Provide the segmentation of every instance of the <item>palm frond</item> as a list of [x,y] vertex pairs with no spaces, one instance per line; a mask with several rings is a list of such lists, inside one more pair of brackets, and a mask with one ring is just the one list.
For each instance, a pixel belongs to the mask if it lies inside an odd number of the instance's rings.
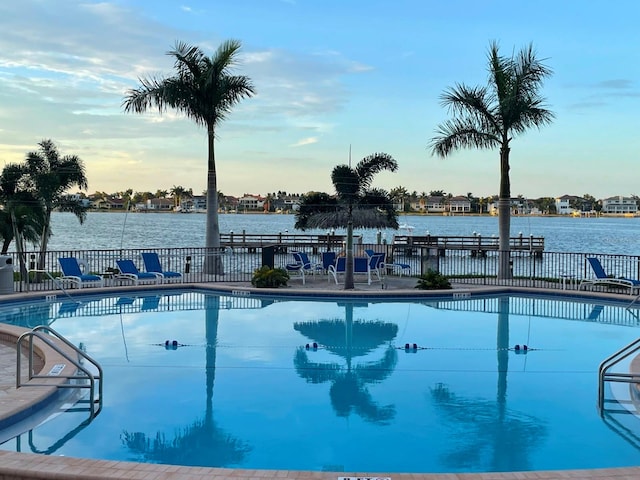
[[485,131],[482,126],[477,123],[475,118],[463,117],[465,118],[453,118],[439,125],[436,134],[429,145],[433,155],[439,156],[444,158],[454,151],[465,148],[478,148],[483,149],[494,148],[499,145],[501,140],[495,133]]
[[332,212],[320,212],[309,216],[307,223],[307,228],[316,229],[347,228],[351,218],[353,223],[354,228],[376,229],[379,228],[398,228],[397,220],[391,220],[385,215],[377,209],[371,208],[361,208],[356,206],[352,210],[351,217],[347,208],[343,208]]
[[359,190],[363,191],[369,188],[374,177],[378,172],[386,171],[395,172],[398,167],[397,161],[390,155],[386,153],[375,153],[364,158],[356,165],[355,170],[360,186]]

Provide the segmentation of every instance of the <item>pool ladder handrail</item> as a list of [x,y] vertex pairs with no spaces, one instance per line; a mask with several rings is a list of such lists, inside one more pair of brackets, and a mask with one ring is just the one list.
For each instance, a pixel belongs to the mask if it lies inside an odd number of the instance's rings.
[[638,338],[602,361],[599,367],[598,404],[599,410],[602,414],[604,406],[604,382],[608,381],[628,383],[640,383],[640,373],[617,373],[609,372],[608,370],[634,353],[640,350],[640,338]]
[[[59,388],[89,388],[89,402],[90,420],[100,413],[102,406],[103,384],[103,371],[98,362],[81,349],[77,347],[54,329],[46,325],[40,325],[24,333],[18,338],[16,348],[17,354],[16,389],[25,386],[41,386],[52,387],[50,383],[35,383],[30,381],[33,379],[54,378],[54,375],[38,375],[33,373],[34,349],[34,337],[39,339],[77,368],[76,373],[72,375],[55,375],[56,378],[63,378],[69,381],[55,386]],[[25,339],[29,339],[28,362],[28,383],[23,383],[21,379],[21,368],[22,346]],[[77,353],[78,358],[73,358],[51,339],[51,335]],[[97,370],[98,374],[94,374],[83,365],[83,361],[87,361]],[[69,380],[88,380],[89,384],[70,383]],[[98,393],[96,397],[96,382],[98,387]]]

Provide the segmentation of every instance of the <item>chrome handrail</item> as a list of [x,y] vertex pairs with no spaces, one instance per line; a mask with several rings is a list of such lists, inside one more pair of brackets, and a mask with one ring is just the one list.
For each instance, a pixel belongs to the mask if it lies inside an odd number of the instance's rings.
[[640,373],[608,373],[609,369],[634,353],[640,350],[640,338],[638,338],[602,361],[599,367],[598,374],[599,381],[598,388],[598,407],[602,415],[604,404],[604,382],[609,381],[629,383],[640,383]]
[[[56,375],[56,377],[71,380],[89,380],[89,385],[68,383],[55,385],[59,388],[89,388],[90,418],[94,417],[101,411],[103,390],[103,371],[98,362],[82,350],[74,345],[51,327],[44,325],[40,325],[24,333],[18,338],[16,347],[17,357],[16,388],[23,386],[53,386],[49,383],[21,383],[21,368],[22,346],[24,340],[29,339],[28,364],[28,380],[53,377],[49,375],[37,375],[33,373],[34,342],[33,337],[38,338],[69,362],[85,375]],[[81,361],[72,357],[63,350],[46,334],[50,334],[70,348],[83,360],[87,361],[98,371],[98,375],[93,374],[83,365]],[[96,401],[95,392],[96,380],[98,384],[98,397]],[[96,411],[96,403],[99,405]]]

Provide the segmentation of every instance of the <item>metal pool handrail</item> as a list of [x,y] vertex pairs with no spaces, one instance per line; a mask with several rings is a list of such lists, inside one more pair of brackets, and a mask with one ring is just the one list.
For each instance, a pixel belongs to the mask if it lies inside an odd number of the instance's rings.
[[[89,402],[90,420],[99,414],[102,408],[103,382],[103,371],[98,362],[49,326],[40,325],[24,333],[18,338],[16,347],[17,355],[16,388],[23,386],[44,386],[49,387],[53,385],[46,383],[21,383],[21,366],[22,344],[25,339],[29,339],[28,366],[29,381],[35,378],[51,378],[53,375],[33,375],[34,337],[38,338],[76,367],[76,369],[84,374],[63,375],[55,374],[56,377],[71,380],[88,380],[89,384],[66,383],[55,385],[59,388],[89,388]],[[64,351],[45,333],[50,334],[70,348],[78,355],[77,359],[72,357]],[[87,361],[99,372],[95,375],[82,365],[83,360]],[[95,398],[95,391],[96,381],[98,385],[98,399]]]
[[608,373],[609,369],[634,353],[640,350],[640,338],[638,338],[602,361],[599,367],[598,402],[598,407],[601,414],[603,413],[604,403],[604,382],[608,381],[630,383],[640,383],[640,373],[636,374],[632,373]]

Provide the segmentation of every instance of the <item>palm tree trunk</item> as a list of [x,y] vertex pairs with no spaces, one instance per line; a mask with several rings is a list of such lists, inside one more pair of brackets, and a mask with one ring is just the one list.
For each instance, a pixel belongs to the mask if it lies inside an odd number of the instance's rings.
[[[40,241],[40,249],[37,270],[44,270],[45,268],[46,253],[48,246],[48,242],[50,235],[51,211],[47,208],[45,214],[43,231],[41,240]],[[40,283],[42,275],[39,271],[36,275],[36,281]]]
[[345,274],[345,283],[344,290],[350,290],[354,289],[354,269],[353,246],[353,228],[352,209],[352,205],[349,203],[348,212],[347,235],[346,257]]
[[501,170],[500,193],[498,203],[499,227],[499,253],[498,280],[512,279],[512,274],[510,260],[510,195],[509,160],[509,154],[510,150],[508,146],[503,146],[500,151]]
[[13,224],[14,237],[16,248],[16,252],[19,260],[19,264],[20,276],[21,282],[26,282],[28,281],[27,277],[28,273],[26,267],[24,248],[24,238],[21,231],[19,231],[17,221],[14,213],[12,210],[11,214],[12,226]]
[[204,262],[203,271],[206,274],[219,275],[224,275],[224,268],[219,249],[220,245],[220,237],[218,216],[217,176],[216,172],[214,146],[215,132],[213,126],[209,126],[208,131],[208,162],[207,185],[206,237],[206,242],[207,254]]

